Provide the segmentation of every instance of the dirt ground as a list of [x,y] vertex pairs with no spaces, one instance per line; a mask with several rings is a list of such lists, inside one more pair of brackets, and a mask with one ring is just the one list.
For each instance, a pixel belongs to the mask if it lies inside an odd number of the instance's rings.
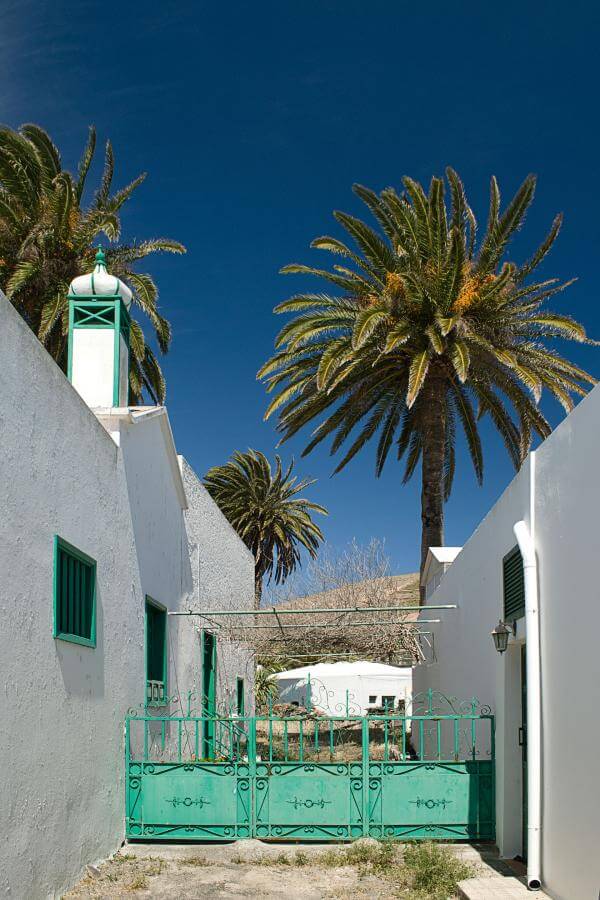
[[[110,860],[98,866],[98,874],[92,871],[64,898],[91,898],[150,897],[159,900],[196,900],[200,898],[224,898],[231,900],[239,898],[286,898],[290,900],[322,900],[345,897],[386,899],[397,896],[386,882],[375,876],[361,875],[353,865],[336,868],[319,866],[319,856],[332,848],[321,846],[283,847],[246,839],[230,845],[153,845],[130,845]],[[300,866],[295,863],[298,853],[308,861]]]
[[[95,867],[88,867],[88,874],[62,899],[83,898],[155,898],[161,900],[197,900],[204,898],[235,900],[245,898],[272,900],[285,897],[289,900],[333,900],[337,898],[355,898],[359,900],[382,900],[415,896],[400,890],[398,884],[382,875],[371,873],[368,866],[336,864],[333,854],[343,852],[343,848],[326,845],[288,845],[265,844],[255,840],[243,840],[233,844],[189,845],[163,845],[134,844],[125,846],[115,857]],[[394,851],[394,863],[402,864],[402,849],[399,844]],[[366,838],[365,844],[378,844]]]

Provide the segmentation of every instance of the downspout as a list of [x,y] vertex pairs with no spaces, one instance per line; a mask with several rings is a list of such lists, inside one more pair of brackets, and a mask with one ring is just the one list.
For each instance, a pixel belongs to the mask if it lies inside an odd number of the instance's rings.
[[527,883],[530,890],[541,889],[541,790],[542,778],[541,725],[541,662],[537,564],[534,539],[535,491],[535,452],[530,454],[530,510],[531,532],[524,520],[516,522],[513,529],[522,556],[524,571],[526,644],[527,712],[527,790],[528,806]]

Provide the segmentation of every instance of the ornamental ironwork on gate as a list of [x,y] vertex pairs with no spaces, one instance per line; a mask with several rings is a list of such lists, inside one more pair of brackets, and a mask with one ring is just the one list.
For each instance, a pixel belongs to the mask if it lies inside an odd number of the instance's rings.
[[[197,715],[190,701],[184,709],[178,701],[174,714],[166,714],[170,707],[148,708],[129,714],[126,723],[126,764],[127,768],[126,825],[128,839],[178,839],[208,841],[254,837],[266,840],[341,841],[366,836],[382,839],[494,840],[495,832],[494,769],[494,716],[475,699],[465,703],[433,691],[414,697],[402,714],[359,716],[324,713],[317,708],[296,716]],[[204,748],[211,747],[211,758],[202,757]]]

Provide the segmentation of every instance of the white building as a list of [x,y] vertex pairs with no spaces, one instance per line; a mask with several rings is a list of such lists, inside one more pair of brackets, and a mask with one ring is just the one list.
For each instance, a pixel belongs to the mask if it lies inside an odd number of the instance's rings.
[[365,661],[350,662],[320,663],[276,673],[273,677],[277,682],[280,701],[306,706],[309,694],[311,706],[334,715],[363,715],[377,708],[396,710],[411,699],[412,669]]
[[430,597],[440,584],[443,576],[449,567],[454,561],[461,549],[460,547],[432,547],[429,551],[427,556],[421,581],[425,588],[426,599]]
[[200,630],[197,618],[168,616],[181,609],[253,608],[253,557],[220,512],[189,465],[177,454],[166,410],[161,407],[127,407],[127,288],[107,273],[100,258],[92,286],[88,275],[76,280],[71,308],[69,382],[6,298],[0,294],[0,356],[2,363],[0,402],[0,456],[2,495],[0,558],[0,682],[0,757],[3,763],[0,772],[0,892],[17,900],[59,896],[80,877],[85,865],[107,856],[120,846],[124,833],[124,718],[128,709],[192,691],[199,696],[209,682],[215,685],[210,702],[242,697],[250,710],[253,675],[248,655],[235,645],[220,646],[218,637]]
[[[414,692],[432,689],[464,699],[476,694],[481,703],[492,705],[496,715],[496,839],[503,857],[527,856],[529,881],[559,900],[590,900],[597,897],[600,886],[600,789],[597,772],[600,725],[598,706],[600,695],[600,608],[598,580],[598,511],[600,507],[600,481],[597,449],[600,445],[600,387],[594,389],[527,460],[524,466],[466,544],[434,590],[426,594],[430,604],[457,604],[457,608],[436,613],[443,621],[433,628],[435,654],[431,662],[414,670]],[[501,619],[511,629],[506,653],[496,652],[490,633]]]

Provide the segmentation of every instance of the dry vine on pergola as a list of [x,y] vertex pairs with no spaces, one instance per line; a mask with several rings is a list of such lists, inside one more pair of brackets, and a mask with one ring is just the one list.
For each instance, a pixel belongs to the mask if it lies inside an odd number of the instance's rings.
[[[423,625],[418,622],[419,587],[417,574],[394,576],[389,574],[390,564],[381,541],[372,540],[366,547],[354,542],[342,552],[323,549],[316,560],[310,562],[299,577],[291,580],[284,586],[272,590],[268,607],[264,607],[258,616],[219,618],[219,632],[224,638],[245,644],[253,651],[258,661],[285,659],[353,656],[411,665],[422,660]],[[292,610],[304,610],[296,615]]]
[[[370,603],[358,603],[336,591],[327,596],[300,598],[292,605],[284,604],[280,609],[273,607],[273,614],[266,616],[256,616],[250,621],[221,622],[220,632],[252,649],[257,657],[286,656],[292,658],[298,655],[349,654],[389,660],[401,658],[411,664],[422,658],[416,611],[392,610],[386,611],[381,607],[402,606],[402,600],[391,601],[383,596],[378,599],[370,598]],[[293,608],[311,610],[310,614],[282,612]],[[318,612],[312,610],[315,599],[319,600]],[[333,612],[320,611],[330,608],[337,610]]]
[[252,614],[230,614],[224,611],[214,615],[198,613],[202,620],[200,627],[215,629],[221,640],[243,645],[254,654],[257,662],[318,658],[354,657],[380,660],[409,666],[424,659],[423,642],[427,643],[426,629],[428,620],[419,620],[419,574],[389,576],[389,562],[381,542],[373,540],[365,548],[353,542],[344,552],[328,552],[327,548],[303,570],[302,577],[272,591],[269,605]]

